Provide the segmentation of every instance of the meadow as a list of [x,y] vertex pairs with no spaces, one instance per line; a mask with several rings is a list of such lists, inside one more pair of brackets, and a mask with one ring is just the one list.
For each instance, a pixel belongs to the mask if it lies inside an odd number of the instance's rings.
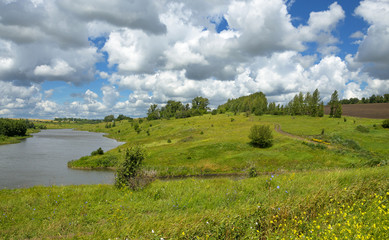
[[[382,120],[349,117],[338,119],[297,116],[256,116],[230,114],[206,115],[184,119],[160,120],[149,121],[137,119],[133,122],[126,121],[116,122],[114,127],[106,128],[107,123],[93,124],[47,123],[47,128],[75,128],[88,131],[107,132],[107,136],[127,143],[102,155],[89,156],[70,162],[69,166],[79,168],[115,168],[122,159],[126,149],[137,144],[144,146],[147,152],[144,168],[160,177],[140,190],[118,189],[111,185],[95,185],[36,187],[21,189],[0,190],[0,239],[7,239],[389,239],[389,233],[389,184],[388,147],[389,131],[381,127]],[[256,124],[279,126],[288,135],[273,129],[274,142],[272,147],[262,149],[253,147],[248,137],[251,126]],[[258,173],[258,177],[248,177],[253,168]],[[196,175],[213,175],[218,177],[207,179]],[[167,180],[163,177],[183,177],[187,177]],[[137,124],[142,131],[134,131]],[[226,178],[227,174],[236,176]]]
[[[368,166],[383,165],[387,163],[389,154],[388,144],[389,132],[381,126],[382,120],[367,119],[352,117],[336,119],[326,117],[320,118],[315,118],[304,116],[274,116],[270,115],[258,116],[251,116],[227,114],[207,115],[183,119],[161,120],[134,122],[123,121],[115,123],[115,127],[105,128],[105,123],[90,125],[61,125],[60,127],[75,127],[80,130],[107,132],[109,137],[127,143],[100,156],[87,156],[69,163],[69,167],[80,168],[115,168],[123,157],[125,149],[137,144],[144,146],[148,154],[143,167],[149,171],[156,172],[157,176],[177,176],[219,174],[245,174],[254,167],[258,173],[283,172],[322,169],[349,168]],[[306,139],[304,141],[273,131],[274,141],[272,147],[262,149],[251,146],[248,136],[251,127],[256,124],[262,124],[271,126],[280,125],[283,131]],[[312,138],[329,142],[331,144],[312,144]],[[138,134],[134,129],[134,125],[138,125],[141,130]],[[358,125],[367,130],[362,132],[357,129]],[[58,127],[58,125],[51,125],[47,127]]]
[[316,171],[262,176],[237,180],[225,178],[209,179],[189,179],[170,181],[157,180],[140,191],[120,190],[111,185],[69,186],[36,187],[25,189],[0,190],[0,239],[7,239],[389,239],[389,214],[388,210],[389,190],[389,166],[382,167],[327,171]]

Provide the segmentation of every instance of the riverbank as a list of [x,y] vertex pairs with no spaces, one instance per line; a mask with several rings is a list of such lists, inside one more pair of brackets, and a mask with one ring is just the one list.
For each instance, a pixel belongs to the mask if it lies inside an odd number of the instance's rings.
[[9,239],[43,238],[117,239],[196,239],[256,239],[260,238],[271,239],[322,239],[326,238],[351,239],[365,238],[384,239],[389,238],[389,214],[387,209],[389,197],[389,166],[377,168],[368,168],[319,172],[315,171],[268,176],[262,176],[240,180],[220,179],[188,179],[173,181],[155,181],[141,191],[119,190],[110,185],[34,187],[26,189],[0,190],[0,238]]
[[28,129],[27,132],[26,136],[19,136],[9,137],[2,135],[0,135],[0,145],[15,144],[19,143],[27,138],[34,137],[30,134],[36,133],[40,131],[39,129]]

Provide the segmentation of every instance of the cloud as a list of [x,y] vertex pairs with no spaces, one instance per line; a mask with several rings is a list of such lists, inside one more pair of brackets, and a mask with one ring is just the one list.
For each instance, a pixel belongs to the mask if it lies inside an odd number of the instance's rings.
[[318,51],[324,55],[330,55],[337,52],[338,48],[334,46],[339,40],[332,35],[332,32],[336,27],[339,22],[345,18],[345,13],[341,6],[336,2],[335,2],[329,6],[329,10],[325,11],[317,12],[311,12],[308,22],[308,25],[304,26],[299,26],[299,37],[301,41],[310,42],[317,42],[319,46]]
[[93,21],[102,21],[118,27],[124,27],[132,29],[139,29],[154,34],[162,34],[166,33],[166,26],[160,22],[155,2],[150,0],[134,1],[126,1],[112,0],[108,1],[102,0],[77,0],[73,1],[57,1],[60,8],[69,12],[82,20],[90,22]]
[[363,63],[367,63],[365,70],[372,76],[379,79],[388,80],[389,78],[389,71],[388,67],[389,63],[389,34],[388,30],[389,26],[389,2],[382,0],[363,0],[355,10],[355,14],[361,17],[370,24],[366,35],[362,40],[359,46],[358,52],[356,55],[356,61]]
[[70,67],[68,63],[60,59],[56,59],[52,65],[54,66],[45,65],[41,65],[36,67],[34,71],[34,74],[38,76],[45,76],[54,77],[65,76],[74,72],[75,72],[75,69],[71,67]]
[[364,35],[361,31],[358,31],[354,32],[351,36],[350,34],[350,38],[359,39],[363,38],[364,36]]
[[[110,114],[125,114],[133,116],[144,116],[151,103],[163,104],[171,99],[188,103],[197,95],[209,98],[213,108],[229,99],[261,91],[266,93],[270,101],[286,103],[297,93],[319,89],[325,101],[335,89],[340,90],[340,97],[365,96],[369,94],[381,94],[388,90],[386,82],[379,79],[389,79],[387,67],[389,63],[388,2],[381,0],[364,0],[354,12],[370,24],[369,29],[355,32],[350,37],[355,38],[359,48],[357,54],[351,53],[343,58],[336,56],[341,39],[336,38],[339,24],[344,20],[346,15],[340,4],[336,2],[321,11],[311,12],[308,21],[296,27],[292,23],[293,16],[288,12],[295,0],[201,0],[121,1],[87,0],[66,1],[30,0],[0,1],[0,116],[51,116],[100,118]],[[53,89],[44,91],[40,85],[47,81],[63,81],[73,87],[85,84],[85,92],[69,95],[73,98],[58,104]],[[226,25],[224,29],[215,30],[222,19]]]

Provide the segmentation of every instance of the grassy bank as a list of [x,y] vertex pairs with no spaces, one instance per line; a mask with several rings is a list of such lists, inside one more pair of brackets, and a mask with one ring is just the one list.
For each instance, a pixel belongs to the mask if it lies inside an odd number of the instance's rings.
[[[91,125],[54,125],[48,127],[76,128],[82,130],[101,132],[108,132],[108,136],[128,143],[101,156],[85,157],[69,163],[69,167],[90,168],[115,167],[123,156],[124,150],[134,144],[144,145],[148,153],[144,168],[156,171],[159,176],[184,175],[193,175],[215,173],[244,173],[254,166],[258,172],[277,172],[303,170],[343,168],[359,167],[369,165],[386,164],[389,153],[389,149],[386,141],[389,137],[389,132],[381,127],[381,120],[366,119],[347,117],[346,119],[316,118],[300,116],[295,117],[287,116],[250,116],[227,114],[207,115],[185,119],[164,120],[133,122],[124,121],[115,123],[115,127],[105,128],[106,123]],[[272,147],[264,149],[254,148],[249,144],[249,129],[255,124],[280,125],[285,132],[304,137],[308,140],[314,138],[320,138],[330,142],[330,146],[316,146],[312,144],[305,144],[301,141],[274,131],[274,143]],[[368,130],[368,132],[361,132],[355,129],[360,125]],[[135,132],[135,125],[139,125],[140,133]]]
[[35,133],[41,131],[37,129],[28,129],[27,131],[27,135],[25,136],[19,136],[9,137],[2,135],[0,135],[0,145],[13,144],[19,143],[23,140],[27,138],[32,137],[32,135],[30,134]]
[[27,189],[0,190],[0,238],[5,239],[47,238],[108,239],[196,239],[266,239],[297,239],[301,238],[310,239],[356,239],[389,239],[389,215],[388,210],[389,190],[389,167],[344,170],[320,171],[259,177],[236,181],[228,179],[211,179],[207,180],[191,179],[172,181],[157,181],[138,192],[118,190],[109,185],[49,187],[35,187]]

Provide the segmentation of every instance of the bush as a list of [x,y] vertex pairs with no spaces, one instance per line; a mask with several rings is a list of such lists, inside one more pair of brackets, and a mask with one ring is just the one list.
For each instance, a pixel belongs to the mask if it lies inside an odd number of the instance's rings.
[[254,178],[252,177],[257,177],[258,175],[255,167],[251,167],[249,170],[249,177]]
[[94,150],[91,154],[91,156],[99,155],[103,155],[104,153],[104,152],[101,147],[99,148],[95,151]]
[[137,179],[142,163],[145,158],[145,153],[142,147],[136,146],[129,149],[131,150],[127,149],[126,152],[125,157],[123,162],[121,162],[117,170],[115,178],[115,186],[118,188],[129,187],[134,190],[138,189],[139,185]]
[[387,119],[383,121],[382,126],[384,128],[389,128],[389,119]]
[[272,132],[269,126],[265,125],[254,125],[250,130],[249,138],[252,140],[251,143],[252,145],[260,147],[260,148],[264,148],[272,146],[273,136],[272,137]]
[[357,131],[364,133],[368,133],[369,131],[370,130],[366,127],[361,125],[358,125],[356,128]]

